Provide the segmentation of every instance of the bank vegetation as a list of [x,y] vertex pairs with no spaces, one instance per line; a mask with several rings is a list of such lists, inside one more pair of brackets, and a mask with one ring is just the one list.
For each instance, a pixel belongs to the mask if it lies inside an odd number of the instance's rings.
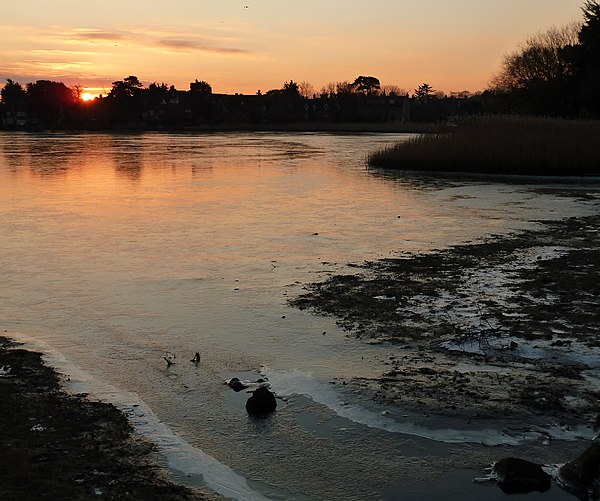
[[466,119],[448,131],[419,135],[369,155],[368,164],[372,167],[420,171],[453,172],[522,175],[561,176],[600,175],[600,121],[555,119],[551,118],[507,116],[481,116]]

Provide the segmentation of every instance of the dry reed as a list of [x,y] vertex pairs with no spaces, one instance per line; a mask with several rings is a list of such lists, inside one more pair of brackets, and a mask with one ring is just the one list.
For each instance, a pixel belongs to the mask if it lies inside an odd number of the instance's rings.
[[451,132],[420,135],[369,155],[368,162],[370,166],[395,169],[425,171],[480,173],[492,174],[513,174],[555,176],[600,175],[600,122],[594,121],[553,119],[549,118],[502,116],[485,116],[466,119]]

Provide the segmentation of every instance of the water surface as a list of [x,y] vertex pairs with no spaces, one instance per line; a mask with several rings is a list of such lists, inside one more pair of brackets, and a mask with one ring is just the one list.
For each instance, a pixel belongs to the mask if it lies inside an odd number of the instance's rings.
[[[153,423],[146,428],[155,438],[171,434],[183,443],[171,463],[180,480],[214,487],[200,469],[205,454],[247,483],[250,492],[272,499],[400,499],[423,499],[420,493],[456,488],[467,498],[502,499],[497,490],[463,483],[491,453],[482,446],[408,434],[379,407],[358,398],[330,380],[380,374],[393,347],[368,345],[345,337],[332,320],[289,308],[286,299],[301,292],[302,283],[321,279],[350,263],[416,251],[424,251],[535,225],[533,221],[585,214],[594,210],[587,202],[533,191],[530,185],[459,181],[435,184],[423,179],[368,171],[363,162],[369,151],[408,137],[400,135],[244,134],[80,134],[5,134],[0,134],[0,328],[43,342],[91,380],[104,382],[95,391],[135,413],[141,404]],[[244,414],[244,394],[235,394],[221,383],[227,376],[258,377],[260,371],[270,374],[276,390],[288,399],[271,419],[256,422]],[[162,358],[167,351],[175,355],[176,364],[168,369]],[[197,350],[203,357],[198,367],[188,361]],[[243,499],[247,494],[226,492],[229,497]]]

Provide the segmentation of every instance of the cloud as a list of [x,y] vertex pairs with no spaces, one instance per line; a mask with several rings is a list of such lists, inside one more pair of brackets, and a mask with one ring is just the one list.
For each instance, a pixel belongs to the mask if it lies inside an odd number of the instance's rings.
[[57,72],[71,71],[75,70],[79,70],[83,68],[92,66],[92,63],[88,61],[49,61],[36,60],[32,61],[26,61],[24,65],[29,65],[30,68],[40,68],[44,70],[50,71],[54,74]]
[[209,46],[203,43],[194,40],[178,39],[164,39],[162,40],[158,40],[154,43],[160,47],[181,51],[194,51],[205,52],[228,55],[240,55],[249,53],[248,50],[236,48],[226,48]]
[[72,43],[84,43],[106,45],[126,45],[132,47],[138,47],[146,49],[154,47],[161,49],[183,52],[200,52],[224,55],[238,55],[249,54],[249,50],[232,47],[219,47],[219,39],[210,40],[184,34],[176,38],[168,35],[173,33],[164,32],[153,32],[149,30],[117,31],[107,31],[81,28],[74,31],[64,33],[63,37]]
[[121,41],[131,38],[125,34],[98,30],[85,30],[81,29],[83,30],[78,30],[74,33],[68,33],[67,36],[72,39],[80,41],[99,42],[108,42]]

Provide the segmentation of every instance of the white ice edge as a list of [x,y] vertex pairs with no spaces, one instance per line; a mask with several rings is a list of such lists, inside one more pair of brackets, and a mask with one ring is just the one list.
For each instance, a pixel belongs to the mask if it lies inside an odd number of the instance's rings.
[[[70,389],[76,392],[85,392],[97,399],[111,403],[126,414],[138,433],[154,442],[167,461],[169,468],[187,475],[201,475],[207,487],[227,498],[239,501],[268,501],[268,499],[248,486],[246,479],[224,464],[183,440],[156,416],[150,407],[141,400],[136,394],[122,391],[105,382],[93,377],[65,359],[63,355],[46,344],[25,336],[15,335],[16,339],[42,352],[49,364],[60,372],[70,376]],[[268,377],[272,388],[279,396],[288,397],[295,395],[303,395],[328,408],[339,416],[361,425],[393,433],[404,434],[446,443],[477,443],[489,446],[504,445],[519,445],[530,441],[550,438],[564,440],[593,439],[597,433],[587,426],[565,427],[554,424],[512,434],[496,429],[480,429],[428,428],[409,421],[397,421],[387,416],[358,405],[345,402],[338,391],[328,383],[322,382],[314,378],[311,373],[297,369],[285,372],[271,371],[265,366],[263,372]]]
[[169,468],[184,475],[202,475],[205,486],[226,498],[238,501],[270,501],[268,498],[250,488],[245,478],[226,465],[199,449],[194,447],[180,437],[164,423],[159,418],[152,410],[137,394],[120,390],[108,383],[92,376],[66,359],[62,354],[42,341],[20,334],[11,333],[12,338],[42,353],[45,361],[56,370],[63,374],[68,374],[70,379],[66,388],[76,393],[86,393],[98,400],[111,403],[126,415],[137,433],[155,443],[167,462]]
[[478,443],[489,446],[504,445],[519,445],[529,441],[551,438],[565,440],[592,439],[596,433],[590,428],[584,426],[570,427],[563,427],[556,424],[552,424],[545,427],[534,427],[529,431],[512,434],[496,429],[458,429],[446,428],[434,429],[421,426],[409,421],[401,422],[358,405],[345,402],[340,398],[340,394],[329,384],[318,381],[308,372],[297,370],[286,372],[274,372],[265,367],[265,373],[268,377],[272,387],[280,396],[289,397],[295,395],[304,395],[316,402],[327,407],[338,415],[355,423],[389,432],[410,435],[446,443]]

